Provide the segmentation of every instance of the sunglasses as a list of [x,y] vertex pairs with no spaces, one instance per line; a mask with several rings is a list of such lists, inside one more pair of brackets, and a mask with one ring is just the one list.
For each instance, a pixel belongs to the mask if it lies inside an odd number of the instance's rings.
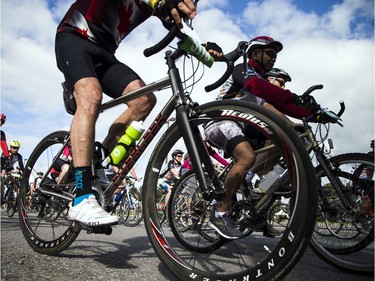
[[275,78],[274,81],[277,81],[279,83],[280,87],[284,87],[285,85],[285,81],[284,80]]
[[11,147],[11,149],[19,150],[18,149],[20,148],[16,147]]
[[176,155],[176,157],[181,158],[183,156],[181,155]]
[[277,52],[276,52],[272,50],[264,50],[264,53],[268,55],[266,56],[268,56],[272,59],[276,58],[277,56]]

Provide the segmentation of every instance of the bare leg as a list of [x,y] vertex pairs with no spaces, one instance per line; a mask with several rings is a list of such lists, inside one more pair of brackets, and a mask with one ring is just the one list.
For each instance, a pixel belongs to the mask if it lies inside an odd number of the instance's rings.
[[226,178],[224,185],[225,197],[221,204],[218,206],[217,211],[221,212],[225,212],[229,210],[231,201],[236,192],[240,185],[243,181],[246,173],[251,167],[254,163],[256,158],[255,154],[251,146],[247,141],[243,141],[236,146],[233,152],[233,156],[235,160],[235,163],[232,168],[229,172]]
[[84,78],[76,82],[74,89],[74,95],[77,105],[77,110],[73,118],[71,126],[71,139],[72,153],[74,157],[74,167],[80,167],[89,166],[92,158],[93,150],[93,145],[95,137],[95,124],[99,113],[99,109],[102,99],[102,90],[99,81],[95,78],[90,77]]
[[[156,103],[156,99],[155,94],[151,93],[149,94],[130,101],[127,103],[128,107],[126,111],[119,116],[114,122],[109,129],[107,136],[103,142],[103,146],[109,150],[113,149],[117,143],[119,139],[124,133],[125,129],[129,126],[132,121],[144,120],[148,115],[153,108]],[[145,85],[143,81],[139,80],[135,80],[128,85],[124,90],[124,94],[139,88]]]
[[59,175],[56,179],[57,184],[59,184],[64,180],[65,176],[68,171],[70,166],[68,165],[70,164],[65,164],[61,167],[61,171]]
[[[253,167],[251,169],[252,172],[258,174],[258,176],[262,176],[267,174],[278,162],[281,156],[280,154],[275,151],[277,150],[271,150],[257,155],[256,160]],[[265,147],[271,144],[271,143],[268,139],[265,144]]]

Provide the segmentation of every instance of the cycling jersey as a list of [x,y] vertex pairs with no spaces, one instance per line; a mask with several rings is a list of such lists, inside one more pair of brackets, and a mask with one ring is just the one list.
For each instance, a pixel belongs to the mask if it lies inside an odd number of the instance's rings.
[[170,160],[167,164],[167,166],[164,170],[160,175],[159,177],[164,177],[165,179],[172,180],[172,181],[176,180],[175,176],[171,170],[174,169],[179,173],[181,168],[181,163],[179,162],[174,162],[174,160]]
[[10,172],[18,168],[14,165],[17,163],[18,163],[19,170],[23,172],[24,170],[23,158],[21,154],[19,153],[15,153],[17,154],[11,154],[10,157],[9,161],[6,161],[6,166],[5,166],[1,168],[6,170],[6,172]]
[[114,53],[123,39],[135,28],[152,15],[153,11],[147,4],[140,0],[81,0],[73,3],[59,25],[57,31],[58,32],[66,31],[78,34],[94,42],[109,51]]
[[[293,99],[294,99],[296,95],[290,91],[279,87],[272,84],[267,81],[259,76],[260,71],[259,70],[260,66],[253,60],[249,60],[248,65],[248,69],[247,73],[245,77],[244,86],[245,91],[253,95],[263,99],[267,102],[271,104],[277,109],[281,112],[289,116],[301,119],[304,117],[308,117],[312,115],[311,111],[305,108],[299,106],[293,103]],[[233,77],[237,77],[235,74]]]

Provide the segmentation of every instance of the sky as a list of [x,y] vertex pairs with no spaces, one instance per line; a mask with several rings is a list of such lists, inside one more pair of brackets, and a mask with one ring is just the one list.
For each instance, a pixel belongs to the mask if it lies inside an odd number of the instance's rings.
[[[286,85],[294,93],[301,94],[313,84],[323,84],[324,88],[314,93],[315,98],[324,108],[339,111],[339,101],[343,100],[346,105],[346,111],[342,117],[344,128],[332,124],[329,135],[335,146],[332,155],[350,152],[365,152],[369,150],[370,139],[374,139],[374,0],[326,0],[322,1],[300,0],[266,0],[262,1],[246,0],[200,0],[198,6],[198,14],[192,23],[202,42],[216,42],[226,52],[232,51],[239,41],[248,40],[259,35],[268,35],[283,43],[284,49],[278,56],[275,66],[285,70],[292,76],[292,82]],[[51,132],[62,129],[69,130],[72,117],[66,113],[63,105],[61,84],[63,76],[56,66],[54,48],[55,29],[73,0],[1,0],[1,112],[7,115],[7,122],[0,128],[6,133],[8,144],[13,140],[21,141],[20,153],[27,159],[33,149],[42,138]],[[132,67],[147,83],[166,77],[162,52],[150,58],[143,57],[143,50],[157,42],[166,32],[157,18],[151,18],[129,35],[122,43],[116,53],[117,58]],[[211,68],[206,68],[202,80],[196,85],[192,97],[201,104],[215,99],[217,91],[206,93],[203,87],[219,79],[225,67],[217,63]],[[96,128],[96,140],[103,140],[111,123],[125,107],[119,106],[100,115]],[[165,98],[161,94],[153,113],[159,111]],[[145,123],[151,121],[152,113]]]

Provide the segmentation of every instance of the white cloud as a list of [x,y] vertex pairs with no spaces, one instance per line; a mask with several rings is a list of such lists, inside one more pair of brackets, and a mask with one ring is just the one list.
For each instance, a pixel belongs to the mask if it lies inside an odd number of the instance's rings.
[[[250,1],[241,16],[228,13],[228,5],[233,5],[233,1],[215,1],[201,0],[198,7],[199,13],[193,24],[202,40],[216,42],[227,52],[232,51],[240,40],[248,40],[260,34],[270,35],[283,42],[285,48],[280,54],[276,66],[283,68],[292,75],[293,82],[289,84],[290,89],[299,94],[313,84],[324,84],[324,89],[316,93],[315,98],[326,107],[338,110],[338,100],[344,99],[348,108],[343,117],[345,127],[332,126],[331,136],[337,147],[335,153],[369,150],[369,139],[374,138],[374,47],[373,36],[369,34],[368,20],[371,15],[371,0],[346,0],[334,6],[324,15],[302,12],[292,0],[274,0]],[[7,124],[2,128],[7,134],[8,140],[17,139],[23,143],[21,152],[27,157],[40,139],[52,131],[64,128],[69,128],[71,117],[66,114],[62,104],[61,89],[62,75],[55,65],[54,40],[57,24],[72,1],[54,1],[52,11],[48,9],[47,0],[3,0],[1,9],[2,33],[1,52],[2,74],[1,93],[2,111],[7,114]],[[153,18],[148,20],[127,38],[120,47],[117,53],[118,58],[133,68],[147,83],[162,78],[167,74],[163,59],[164,51],[150,58],[143,57],[143,50],[157,42],[166,32],[157,19]],[[206,69],[202,81],[196,86],[193,97],[201,103],[215,98],[216,93],[205,93],[203,87],[220,77],[224,68],[223,64],[217,63],[210,69]],[[109,125],[124,107],[119,106],[112,112],[106,112],[100,116],[97,126],[97,139],[102,140],[107,132]],[[165,98],[164,93],[160,96],[157,108],[160,109]]]

